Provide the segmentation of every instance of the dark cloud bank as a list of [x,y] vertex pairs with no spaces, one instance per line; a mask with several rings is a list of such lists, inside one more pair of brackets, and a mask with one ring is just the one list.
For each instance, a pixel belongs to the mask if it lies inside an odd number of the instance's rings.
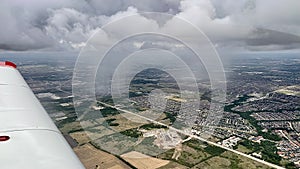
[[[255,50],[277,50],[299,48],[300,40],[300,15],[299,11],[300,1],[296,0],[279,0],[275,1],[271,0],[258,1],[252,0],[181,0],[95,0],[29,0],[25,1],[21,0],[5,0],[1,2],[0,11],[0,50],[7,50],[23,51],[30,50],[77,50],[84,46],[87,39],[105,24],[121,17],[139,13],[144,11],[149,12],[159,12],[171,14],[184,18],[197,26],[212,39],[213,43],[225,46],[237,45],[246,49]],[[137,26],[144,23],[137,23],[132,26]]]

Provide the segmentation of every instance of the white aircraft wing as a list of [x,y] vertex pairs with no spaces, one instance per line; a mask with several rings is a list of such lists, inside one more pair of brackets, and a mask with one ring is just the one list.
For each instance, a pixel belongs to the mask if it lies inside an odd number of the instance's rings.
[[82,164],[70,147],[63,136],[57,128],[29,87],[26,83],[14,64],[10,62],[0,62],[0,169],[84,169]]

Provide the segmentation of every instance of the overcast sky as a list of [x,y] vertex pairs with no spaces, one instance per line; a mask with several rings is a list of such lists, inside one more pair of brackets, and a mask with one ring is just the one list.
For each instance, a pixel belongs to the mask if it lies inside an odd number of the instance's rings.
[[88,0],[2,0],[0,7],[0,50],[23,51],[45,50],[56,51],[74,51],[78,50],[85,45],[86,40],[97,31],[105,24],[122,17],[134,14],[138,14],[143,20],[143,22],[135,23],[134,27],[145,26],[155,27],[157,23],[139,14],[139,12],[161,12],[184,18],[198,27],[209,37],[216,46],[223,47],[235,47],[247,50],[274,50],[295,49],[299,48],[300,42],[300,0],[192,0]]

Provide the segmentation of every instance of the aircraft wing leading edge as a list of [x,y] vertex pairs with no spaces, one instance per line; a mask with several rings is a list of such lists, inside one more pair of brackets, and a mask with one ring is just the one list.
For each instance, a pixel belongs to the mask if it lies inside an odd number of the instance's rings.
[[0,62],[0,168],[3,169],[78,169],[84,169],[82,164],[70,147],[63,136],[52,121],[19,72],[14,64],[10,62]]

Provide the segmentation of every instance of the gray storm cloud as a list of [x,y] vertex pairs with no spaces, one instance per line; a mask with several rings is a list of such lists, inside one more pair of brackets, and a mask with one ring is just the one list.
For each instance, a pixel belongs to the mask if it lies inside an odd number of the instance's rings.
[[[258,1],[252,0],[181,0],[95,0],[53,0],[49,1],[43,0],[30,0],[26,1],[18,0],[3,0],[0,6],[0,49],[5,50],[17,50],[21,51],[26,50],[77,50],[84,46],[87,39],[97,31],[105,24],[122,17],[143,12],[159,12],[172,14],[185,19],[200,28],[214,43],[230,45],[238,44],[251,50],[261,50],[261,46],[268,47],[273,50],[296,48],[300,42],[300,13],[297,11],[300,5],[300,1],[296,0],[279,0],[275,1],[271,0]],[[147,23],[151,27],[156,28],[158,24],[152,22],[150,18],[140,15],[142,23],[135,23],[132,27],[144,27],[143,24]],[[171,31],[174,27],[165,27]]]

